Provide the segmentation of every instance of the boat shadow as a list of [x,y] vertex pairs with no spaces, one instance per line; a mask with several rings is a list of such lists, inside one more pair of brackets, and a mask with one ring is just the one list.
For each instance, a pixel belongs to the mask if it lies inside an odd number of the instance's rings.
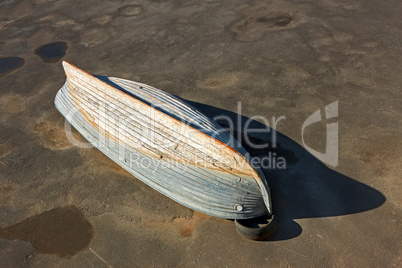
[[[250,146],[250,142],[246,142],[247,138],[253,144],[263,144],[270,143],[273,137],[271,128],[259,122],[233,112],[200,103],[184,100],[211,118],[216,119],[217,123],[231,132],[234,136],[253,157],[271,157],[271,163],[262,168],[271,189],[273,210],[278,222],[276,233],[268,240],[272,241],[285,240],[299,236],[302,232],[302,227],[294,220],[299,219],[340,216],[363,212],[374,209],[382,205],[386,199],[382,193],[375,189],[337,172],[328,167],[300,145],[285,135],[277,132],[276,148],[269,147],[257,150],[254,146]],[[285,159],[286,168],[275,166],[273,161],[281,158]],[[246,123],[249,129],[257,129],[266,131],[256,134],[244,132]],[[228,119],[232,121],[232,125],[227,123]],[[224,121],[216,118],[226,118]]]

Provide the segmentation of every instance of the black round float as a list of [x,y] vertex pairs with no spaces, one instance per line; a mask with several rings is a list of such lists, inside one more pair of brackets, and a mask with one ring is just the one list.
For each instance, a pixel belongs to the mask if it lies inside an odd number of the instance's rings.
[[264,240],[268,238],[275,232],[276,228],[276,220],[274,216],[269,217],[266,215],[257,218],[247,219],[235,220],[235,225],[239,233],[249,239],[254,240]]

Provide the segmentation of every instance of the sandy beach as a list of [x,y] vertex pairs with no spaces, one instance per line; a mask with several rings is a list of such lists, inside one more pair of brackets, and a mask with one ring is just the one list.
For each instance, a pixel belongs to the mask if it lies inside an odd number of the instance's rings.
[[[321,267],[402,267],[402,194],[401,190],[402,126],[402,4],[397,1],[221,1],[126,1],[7,0],[0,3],[0,267]],[[266,241],[250,241],[238,235],[233,221],[203,214],[179,204],[149,187],[109,159],[95,148],[78,148],[66,137],[64,117],[55,109],[54,98],[66,79],[62,65],[64,59],[91,74],[123,78],[147,84],[177,96],[217,121],[221,126],[232,128],[234,135],[253,156],[270,158],[262,164],[271,189],[273,208],[278,221],[276,233]],[[260,149],[247,145],[247,138],[258,144],[272,138],[272,128],[277,131],[276,146]],[[246,120],[255,128],[267,130],[254,135],[243,134]],[[86,142],[78,132],[72,128],[74,139]],[[218,118],[232,118],[235,125],[231,126]],[[315,113],[320,116],[315,122],[307,120]],[[330,124],[336,133],[328,139]],[[329,106],[337,109],[331,115]],[[280,157],[286,165],[277,164]]]

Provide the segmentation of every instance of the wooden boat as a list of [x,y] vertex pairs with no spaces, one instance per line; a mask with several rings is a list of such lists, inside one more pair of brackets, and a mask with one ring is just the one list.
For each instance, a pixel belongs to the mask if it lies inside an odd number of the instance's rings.
[[163,91],[147,85],[119,78],[91,75],[66,62],[62,62],[67,78],[65,84],[58,92],[55,101],[56,107],[67,120],[92,144],[127,171],[151,187],[181,204],[193,209],[213,216],[237,220],[254,218],[267,215],[269,219],[272,215],[270,192],[265,177],[259,167],[253,167],[248,160],[249,154],[231,135],[214,121],[180,99]]

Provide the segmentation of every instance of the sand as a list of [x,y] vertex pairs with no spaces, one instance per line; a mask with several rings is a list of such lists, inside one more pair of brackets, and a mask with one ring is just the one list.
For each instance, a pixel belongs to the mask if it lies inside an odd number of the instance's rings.
[[[402,76],[401,54],[402,5],[396,1],[242,1],[135,1],[15,1],[0,2],[0,228],[0,263],[5,267],[72,267],[76,266],[115,267],[183,266],[220,267],[384,267],[401,266],[402,216],[401,170]],[[278,230],[270,240],[261,242],[248,241],[238,234],[232,221],[208,216],[182,206],[160,194],[126,172],[94,148],[84,149],[73,146],[64,133],[64,119],[54,106],[55,94],[65,81],[61,60],[66,60],[92,74],[113,76],[145,83],[181,97],[212,117],[225,115],[234,118],[241,112],[244,121],[252,116],[254,126],[262,128],[263,117],[273,127],[273,118],[286,117],[274,127],[279,131],[277,148],[248,149],[254,156],[265,156],[273,153],[286,159],[287,169],[267,167],[265,171],[272,189],[274,211],[278,219]],[[326,124],[337,123],[339,128],[339,160],[337,165],[325,164],[310,153],[303,144],[323,153],[326,147]],[[338,116],[307,126],[302,140],[302,125],[311,114],[338,100]],[[263,143],[272,133],[251,137],[255,143]]]

